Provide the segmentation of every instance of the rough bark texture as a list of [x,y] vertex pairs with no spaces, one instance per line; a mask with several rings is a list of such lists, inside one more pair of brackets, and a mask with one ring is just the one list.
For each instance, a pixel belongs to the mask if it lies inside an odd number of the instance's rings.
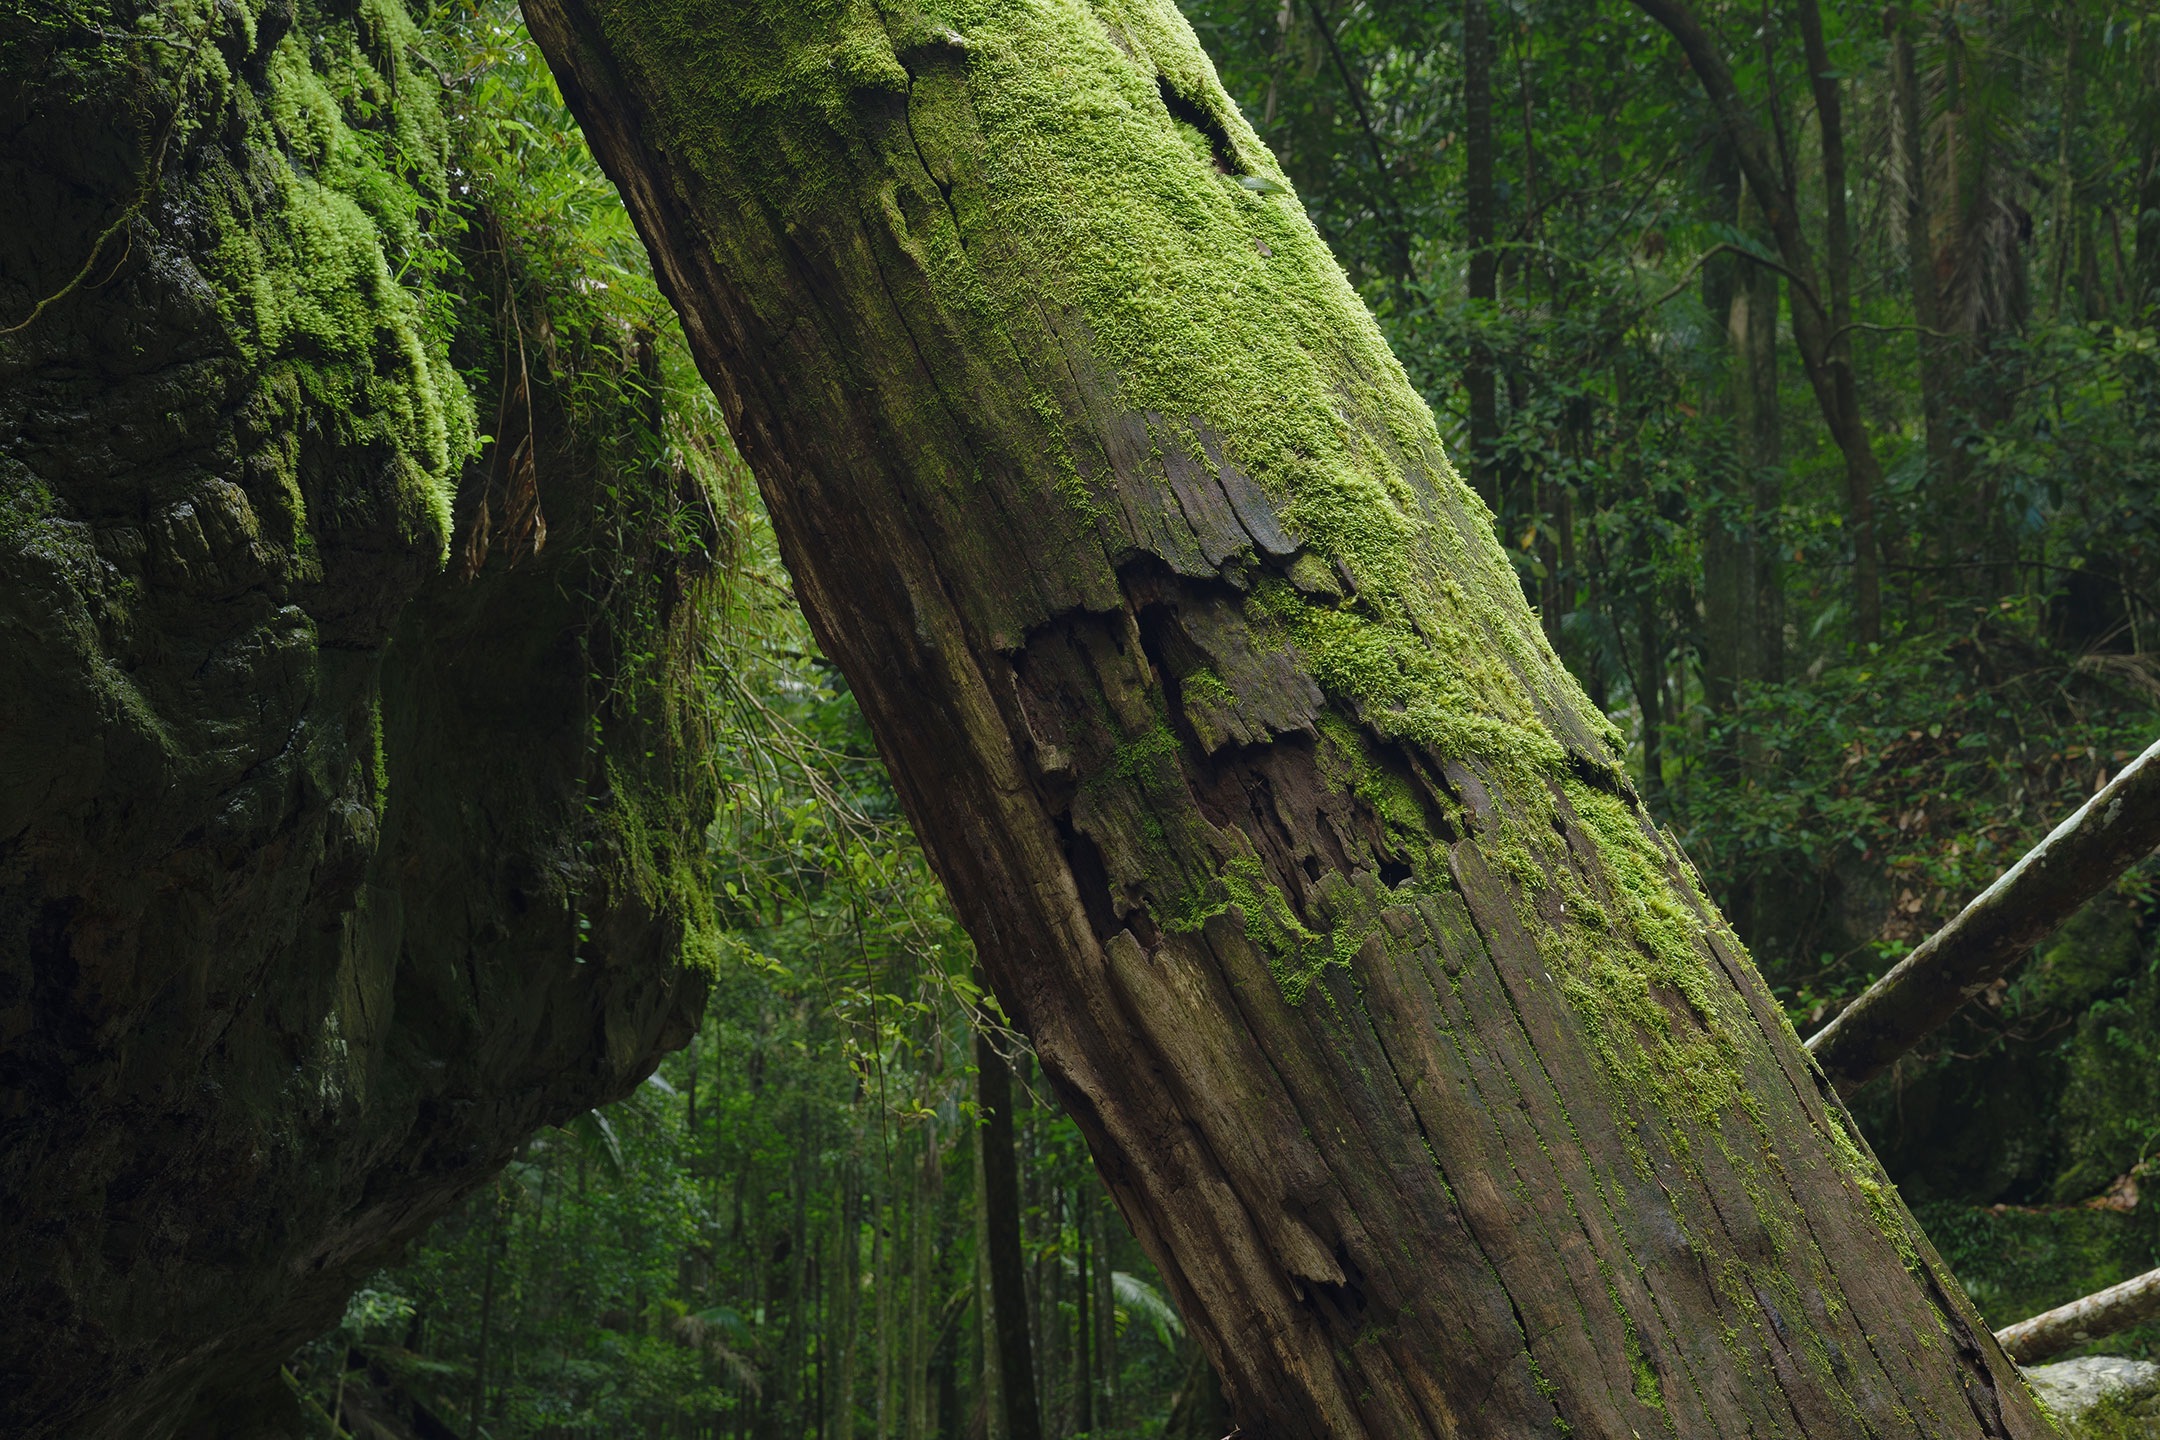
[[808,613],[853,686],[1008,1013],[1027,1028],[1126,1216],[1165,1274],[1251,1436],[2045,1435],[2023,1385],[1911,1223],[1682,858],[1642,815],[1606,725],[1554,659],[1417,396],[1168,0],[898,6],[531,0],[526,15],[636,218],[760,480]]
[[1808,1049],[1841,1094],[1850,1095],[1881,1072],[2121,876],[2160,846],[2160,742],[2155,743],[1971,902],[1808,1040]]
[[[536,441],[523,514],[480,519],[469,403],[384,257],[405,174],[375,169],[339,93],[439,181],[444,138],[404,12],[373,0],[335,16],[248,5],[13,10],[0,29],[0,291],[0,369],[0,1315],[0,1431],[14,1437],[269,1433],[291,1407],[277,1374],[291,1348],[335,1322],[353,1285],[508,1157],[531,1131],[625,1092],[694,1027],[705,979],[683,960],[701,804],[669,725],[676,698],[607,658],[608,616],[592,597],[626,557],[594,525],[594,455],[571,442],[544,384],[510,427]],[[469,578],[445,572],[450,549],[488,555]],[[534,504],[553,521],[547,549],[532,556]]]

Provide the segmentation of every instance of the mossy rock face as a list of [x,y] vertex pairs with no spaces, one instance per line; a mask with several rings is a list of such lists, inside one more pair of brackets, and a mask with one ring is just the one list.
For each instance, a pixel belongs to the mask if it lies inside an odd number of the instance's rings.
[[[502,472],[480,449],[461,364],[494,394],[493,301],[464,279],[440,229],[450,154],[421,35],[391,0],[316,9],[248,0],[46,6],[33,0],[0,20],[0,422],[0,1308],[0,1431],[13,1436],[277,1432],[281,1357],[335,1320],[352,1285],[507,1158],[531,1131],[624,1093],[690,1033],[705,994],[696,870],[711,799],[689,758],[688,682],[649,662],[701,622],[692,584],[639,549],[647,517],[683,482],[656,466],[607,475],[538,376],[522,422],[533,438],[530,495],[550,523],[544,550],[479,503]],[[636,336],[582,351],[602,379],[644,363]],[[665,589],[659,604],[623,605],[638,587]]]

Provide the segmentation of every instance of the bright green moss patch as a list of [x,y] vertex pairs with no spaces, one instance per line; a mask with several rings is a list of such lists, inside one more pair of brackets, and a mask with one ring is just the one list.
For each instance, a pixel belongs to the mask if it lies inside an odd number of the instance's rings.
[[[603,9],[603,24],[656,81],[664,143],[731,202],[776,212],[779,225],[845,233],[874,220],[909,252],[975,353],[1020,375],[1043,438],[1036,482],[1115,551],[1131,541],[1100,477],[1074,467],[1064,393],[1035,372],[1046,315],[1111,384],[1120,410],[1159,418],[1210,472],[1209,450],[1262,487],[1282,524],[1356,587],[1340,617],[1325,609],[1290,627],[1315,648],[1332,694],[1396,736],[1452,753],[1548,762],[1559,754],[1540,703],[1572,712],[1589,734],[1609,732],[1546,645],[1490,532],[1490,518],[1447,463],[1433,418],[1170,0],[1047,0],[1025,5],[948,0],[890,19],[866,0],[747,0],[723,24],[679,7],[622,0]],[[730,235],[727,265],[746,274],[783,262],[764,238]],[[872,117],[891,93],[908,96],[905,131]],[[927,177],[943,194],[916,214],[904,200]],[[964,85],[922,79],[960,66]]]
[[1186,699],[1228,709],[1235,704],[1236,696],[1213,670],[1202,668],[1185,677],[1181,684]]
[[[1010,9],[954,3],[943,14],[966,41],[974,112],[984,137],[989,216],[1014,249],[1014,264],[977,273],[1008,314],[1048,297],[1083,314],[1097,359],[1115,376],[1125,408],[1193,418],[1220,441],[1225,462],[1261,483],[1287,526],[1350,576],[1358,591],[1349,609],[1311,608],[1292,590],[1274,606],[1332,694],[1387,717],[1388,732],[1448,752],[1550,760],[1558,755],[1525,692],[1553,690],[1592,713],[1545,646],[1491,537],[1486,515],[1446,463],[1431,416],[1181,20],[1169,4],[1065,5]],[[1218,145],[1165,110],[1163,85],[1216,124],[1236,166],[1284,188],[1260,195],[1218,167]]]
[[1286,1003],[1300,1006],[1312,986],[1332,966],[1347,966],[1366,937],[1340,928],[1332,934],[1317,933],[1305,924],[1258,859],[1249,855],[1231,860],[1205,889],[1186,894],[1161,921],[1167,929],[1185,933],[1197,932],[1212,918],[1236,910],[1245,935],[1261,952]]
[[[365,0],[348,31],[311,38],[288,33],[267,62],[267,118],[283,152],[263,162],[279,203],[262,214],[252,187],[262,177],[234,172],[209,189],[217,238],[208,269],[222,316],[244,359],[272,375],[291,375],[310,414],[344,446],[387,450],[402,524],[411,540],[446,556],[457,473],[477,448],[472,400],[447,355],[449,300],[436,286],[449,264],[442,230],[449,226],[446,131],[432,96],[434,85],[404,58],[422,39],[403,11],[388,0]],[[377,70],[370,49],[393,68],[388,76]]]

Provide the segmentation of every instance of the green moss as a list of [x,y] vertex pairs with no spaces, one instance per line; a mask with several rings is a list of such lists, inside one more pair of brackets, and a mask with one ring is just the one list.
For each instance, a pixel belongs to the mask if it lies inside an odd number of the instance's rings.
[[[478,446],[471,398],[447,355],[447,328],[429,322],[450,308],[435,285],[447,263],[442,239],[428,228],[448,225],[447,138],[431,87],[403,58],[422,38],[393,0],[364,0],[349,32],[310,39],[290,32],[268,59],[266,119],[283,151],[251,176],[231,171],[206,186],[217,237],[206,271],[239,354],[276,384],[289,376],[310,413],[342,446],[386,451],[398,519],[409,540],[446,557],[457,474]],[[379,74],[362,43],[363,34],[390,60],[392,75]],[[275,189],[276,206],[264,214],[254,188],[266,178]]]
[[1103,773],[1091,779],[1091,783],[1120,782],[1144,788],[1177,783],[1176,758],[1180,751],[1180,743],[1165,722],[1159,720],[1137,738],[1118,747],[1113,753],[1111,762]]
[[1425,803],[1409,781],[1382,764],[1367,736],[1340,716],[1330,713],[1321,715],[1317,728],[1329,744],[1320,752],[1324,775],[1333,766],[1341,766],[1341,773],[1327,777],[1368,805],[1381,819],[1398,852],[1424,863],[1413,868],[1421,874],[1438,874],[1445,867],[1427,817]]
[[1185,677],[1181,683],[1183,694],[1189,700],[1227,709],[1236,703],[1236,697],[1227,685],[1210,669],[1202,668]]
[[15,549],[27,544],[32,533],[60,512],[49,488],[30,472],[0,456],[0,497],[0,543]]
[[1214,917],[1235,911],[1246,938],[1259,948],[1286,1003],[1299,1006],[1312,985],[1331,964],[1346,964],[1349,958],[1337,939],[1314,932],[1304,923],[1257,859],[1249,855],[1231,860],[1205,889],[1186,894],[1162,921],[1168,930],[1195,933]]
[[2057,1432],[2067,1440],[2149,1440],[2160,1428],[2160,1407],[2150,1395],[2140,1396],[2120,1392],[2109,1395],[2077,1416],[2074,1421],[2048,1415]]
[[[1039,333],[1045,303],[1072,317],[1126,412],[1160,417],[1208,469],[1210,448],[1266,491],[1286,528],[1356,587],[1343,615],[1289,590],[1279,607],[1331,692],[1388,733],[1451,753],[1550,762],[1560,751],[1530,695],[1550,696],[1596,734],[1612,733],[1559,663],[1529,615],[1481,505],[1448,464],[1432,417],[1268,153],[1230,99],[1170,0],[1071,1],[1014,8],[981,0],[946,0],[888,24],[869,0],[751,1],[728,23],[701,24],[695,11],[634,2],[606,7],[606,25],[662,84],[659,127],[696,170],[779,211],[781,225],[825,225],[857,214],[872,182],[894,207],[894,231],[993,357]],[[944,101],[910,111],[915,134],[951,134],[972,168],[944,205],[911,223],[855,119],[858,93],[911,91],[897,49],[965,56],[966,114]],[[1038,385],[1031,401],[1068,507],[1110,544],[1118,517],[1069,460],[1064,404]],[[1160,94],[1165,85],[1219,128],[1219,142],[1170,117]],[[777,255],[742,251],[731,264],[779,264]],[[1238,183],[1242,174],[1270,181],[1264,194]],[[894,165],[920,165],[913,139]]]

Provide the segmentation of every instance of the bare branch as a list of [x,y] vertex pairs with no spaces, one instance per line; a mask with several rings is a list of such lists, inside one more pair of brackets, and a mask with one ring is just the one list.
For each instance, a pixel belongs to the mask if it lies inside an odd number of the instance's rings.
[[1722,242],[1702,252],[1685,268],[1679,281],[1643,308],[1654,311],[1681,293],[1697,270],[1710,259],[1721,253],[1730,252],[1782,275],[1806,292],[1810,301],[1819,304],[1807,279],[1784,265],[1763,255],[1757,251],[1727,242]]
[[1811,1038],[1806,1045],[1842,1096],[1855,1092],[2022,957],[2046,936],[2160,844],[2160,742],[2156,742],[1968,905]]
[[2084,1342],[2117,1333],[2160,1316],[2160,1268],[2047,1311],[1997,1331],[1995,1337],[2012,1360],[2022,1365],[2036,1364]]

